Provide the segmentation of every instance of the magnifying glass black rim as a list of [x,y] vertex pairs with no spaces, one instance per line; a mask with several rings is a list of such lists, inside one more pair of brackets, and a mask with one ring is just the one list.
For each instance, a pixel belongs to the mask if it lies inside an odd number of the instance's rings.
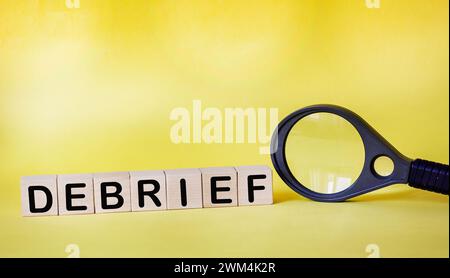
[[[283,181],[291,188],[298,193],[313,200],[325,202],[336,202],[341,201],[396,183],[407,183],[411,159],[404,156],[399,152],[374,129],[357,114],[343,107],[333,105],[326,104],[309,106],[296,111],[289,115],[280,122],[272,137],[271,146],[271,158],[275,169]],[[290,170],[286,159],[285,150],[286,142],[290,131],[297,122],[308,115],[322,112],[334,114],[343,118],[353,125],[358,132],[363,142],[365,155],[364,164],[361,173],[354,183],[343,191],[329,194],[315,192],[309,189],[297,180]],[[376,159],[381,156],[389,157],[393,161],[394,167],[393,172],[387,176],[382,176],[377,173],[373,166]]]

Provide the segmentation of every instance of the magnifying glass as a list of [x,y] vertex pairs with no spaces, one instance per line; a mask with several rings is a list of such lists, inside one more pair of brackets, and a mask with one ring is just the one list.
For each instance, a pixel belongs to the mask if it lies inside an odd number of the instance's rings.
[[299,110],[289,115],[279,123],[277,131],[272,137],[271,147],[272,151],[271,158],[275,169],[284,182],[296,192],[315,201],[330,202],[342,201],[393,184],[402,183],[417,188],[443,194],[449,195],[449,165],[418,159],[413,160],[403,155],[397,150],[365,121],[355,113],[345,108],[332,105],[314,105]]

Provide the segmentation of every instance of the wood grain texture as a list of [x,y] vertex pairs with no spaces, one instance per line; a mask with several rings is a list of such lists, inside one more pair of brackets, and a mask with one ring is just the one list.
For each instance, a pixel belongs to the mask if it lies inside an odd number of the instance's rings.
[[57,175],[42,175],[40,176],[27,176],[21,177],[21,194],[22,216],[54,216],[58,215],[57,182]]
[[[100,213],[123,212],[131,211],[130,188],[130,183],[129,172],[112,172],[110,173],[100,173],[94,174],[94,191],[95,213]],[[105,194],[113,194],[102,198],[102,187]]]
[[164,171],[160,170],[156,170],[152,171],[134,171],[130,172],[130,183],[131,203],[131,207],[132,211],[142,211],[165,210],[167,209],[166,192],[166,181]]
[[238,194],[239,206],[254,205],[266,205],[273,204],[272,174],[272,170],[267,166],[261,165],[256,166],[240,166],[236,167],[237,174],[238,178]]
[[[93,178],[93,174],[68,174],[66,175],[58,175],[57,179],[58,197],[58,207],[59,215],[91,214],[95,212],[94,203]],[[72,198],[67,199],[68,195]]]
[[203,189],[203,205],[205,208],[216,207],[223,207],[236,206],[238,205],[237,186],[237,174],[235,168],[231,167],[212,167],[210,168],[201,168]]
[[165,170],[166,179],[167,185],[167,205],[168,209],[178,209],[199,208],[203,208],[202,183],[201,174],[200,170],[196,168],[186,169]]

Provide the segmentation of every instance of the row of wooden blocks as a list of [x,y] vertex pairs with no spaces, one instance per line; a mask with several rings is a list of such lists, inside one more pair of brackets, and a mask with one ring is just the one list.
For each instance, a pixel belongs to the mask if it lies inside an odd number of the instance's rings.
[[272,190],[272,170],[266,166],[241,166],[237,167],[222,167],[164,170],[83,174],[27,176],[21,178],[22,216],[39,216],[85,214],[116,212],[139,211],[237,206],[256,205],[265,205],[273,203]]

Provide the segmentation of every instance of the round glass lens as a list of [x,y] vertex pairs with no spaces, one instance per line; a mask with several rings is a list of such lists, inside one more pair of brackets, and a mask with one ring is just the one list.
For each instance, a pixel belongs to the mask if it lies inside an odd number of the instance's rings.
[[360,175],[364,164],[365,156],[364,146],[361,138],[358,132],[353,125],[340,116],[329,113],[314,113],[303,118],[296,123],[289,133],[285,147],[286,160],[290,171],[301,184],[312,191],[319,193],[330,194],[340,192],[350,187]]

